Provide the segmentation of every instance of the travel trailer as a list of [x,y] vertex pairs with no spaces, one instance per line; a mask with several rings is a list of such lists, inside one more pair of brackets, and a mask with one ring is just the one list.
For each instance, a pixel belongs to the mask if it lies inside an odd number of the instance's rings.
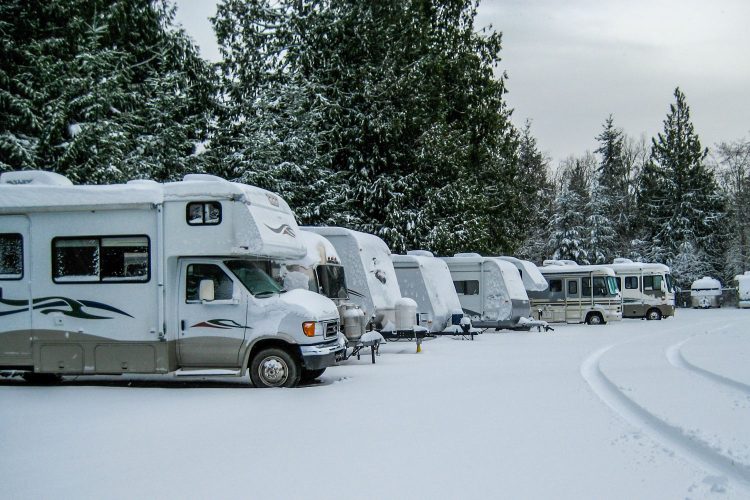
[[460,324],[463,313],[460,301],[453,285],[451,275],[447,265],[444,261],[435,257],[428,251],[408,251],[406,255],[391,255],[400,288],[403,293],[416,301],[419,320],[418,324],[433,333],[461,333]]
[[614,270],[617,283],[623,299],[623,318],[645,318],[649,320],[660,320],[674,315],[675,309],[675,291],[669,267],[664,264],[635,262],[629,259],[617,258],[612,263],[606,265]]
[[529,293],[532,308],[543,319],[550,322],[601,324],[622,319],[622,298],[615,279],[615,273],[611,268],[604,266],[591,266],[579,265],[571,261],[547,260],[539,270],[550,286],[546,291]]
[[303,227],[303,229],[323,236],[332,244],[339,256],[346,273],[348,291],[350,299],[364,311],[367,322],[367,330],[380,332],[386,340],[392,340],[424,337],[426,330],[416,325],[417,304],[414,300],[402,296],[392,261],[390,250],[383,240],[376,236],[340,227]]
[[690,289],[691,305],[692,308],[718,308],[722,306],[720,301],[722,293],[721,283],[716,279],[708,277],[703,277],[693,282]]
[[470,317],[473,326],[480,328],[511,329],[527,330],[538,324],[530,319],[529,299],[517,268],[509,262],[495,257],[484,257],[475,253],[460,253],[450,257],[440,257],[448,265],[453,283],[464,313]]
[[358,355],[363,347],[371,347],[372,361],[382,337],[366,331],[365,313],[362,308],[350,300],[345,271],[338,254],[331,242],[319,234],[301,229],[295,233],[306,249],[306,255],[300,259],[272,260],[270,275],[287,290],[301,289],[313,291],[329,298],[335,303],[339,312],[341,327],[351,351],[350,355]]
[[332,365],[344,349],[336,306],[330,299],[304,289],[286,292],[263,271],[264,258],[303,258],[306,249],[296,236],[297,226],[284,200],[271,192],[205,175],[186,175],[183,181],[161,184],[151,181],[132,181],[125,185],[75,186],[63,176],[37,171],[2,173],[0,186],[0,370],[24,370],[30,379],[41,374],[56,375],[192,372],[208,370],[240,376],[248,372],[255,387],[294,386],[303,377]]
[[537,292],[546,290],[548,286],[547,282],[539,271],[536,265],[529,261],[519,259],[514,257],[506,256],[500,256],[499,259],[507,261],[513,264],[518,270],[525,288],[527,292]]
[[735,281],[737,282],[738,304],[738,308],[750,308],[750,271],[746,271],[744,274],[735,276]]

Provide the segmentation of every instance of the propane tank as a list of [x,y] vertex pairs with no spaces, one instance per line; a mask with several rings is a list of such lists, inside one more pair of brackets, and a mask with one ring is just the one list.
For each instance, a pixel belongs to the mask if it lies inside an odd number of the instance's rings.
[[413,330],[417,319],[416,315],[417,311],[417,304],[413,299],[402,297],[395,302],[396,316],[396,327],[397,331],[404,331]]
[[349,341],[357,342],[365,332],[365,315],[363,310],[358,305],[351,303],[344,303],[339,306],[339,311],[343,326],[343,333]]

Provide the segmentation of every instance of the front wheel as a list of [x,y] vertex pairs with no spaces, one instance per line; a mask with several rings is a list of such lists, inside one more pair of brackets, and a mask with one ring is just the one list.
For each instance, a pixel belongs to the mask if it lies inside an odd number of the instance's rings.
[[604,324],[604,321],[602,316],[598,313],[589,313],[589,314],[586,319],[586,323],[589,325],[600,325]]
[[653,308],[648,311],[646,316],[647,320],[661,320],[662,318],[662,314],[660,310],[655,308]]
[[298,384],[301,374],[301,368],[296,360],[287,352],[281,349],[275,348],[269,348],[261,351],[253,358],[250,370],[250,377],[253,384],[256,388],[279,387],[294,387]]
[[304,369],[302,370],[301,381],[304,382],[310,382],[318,378],[326,371],[325,367],[320,369],[312,370]]

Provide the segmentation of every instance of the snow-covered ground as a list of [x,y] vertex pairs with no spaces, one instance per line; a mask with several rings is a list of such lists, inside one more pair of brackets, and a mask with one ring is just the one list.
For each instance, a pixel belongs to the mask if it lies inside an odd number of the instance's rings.
[[67,380],[60,387],[29,386],[19,379],[0,380],[0,498],[254,498],[522,498],[617,499],[750,498],[750,310],[723,309],[703,311],[679,310],[677,317],[658,322],[629,320],[604,326],[560,325],[551,333],[487,333],[472,341],[447,338],[429,341],[417,355],[412,344],[387,344],[374,366],[368,356],[328,370],[319,384],[295,389],[258,390],[237,379],[192,380],[148,377]]

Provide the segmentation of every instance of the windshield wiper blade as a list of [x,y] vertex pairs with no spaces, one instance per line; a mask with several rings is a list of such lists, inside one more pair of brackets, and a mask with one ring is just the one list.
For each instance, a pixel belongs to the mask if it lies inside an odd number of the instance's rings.
[[270,296],[276,293],[278,293],[274,291],[262,291],[254,294],[255,297],[265,297]]

